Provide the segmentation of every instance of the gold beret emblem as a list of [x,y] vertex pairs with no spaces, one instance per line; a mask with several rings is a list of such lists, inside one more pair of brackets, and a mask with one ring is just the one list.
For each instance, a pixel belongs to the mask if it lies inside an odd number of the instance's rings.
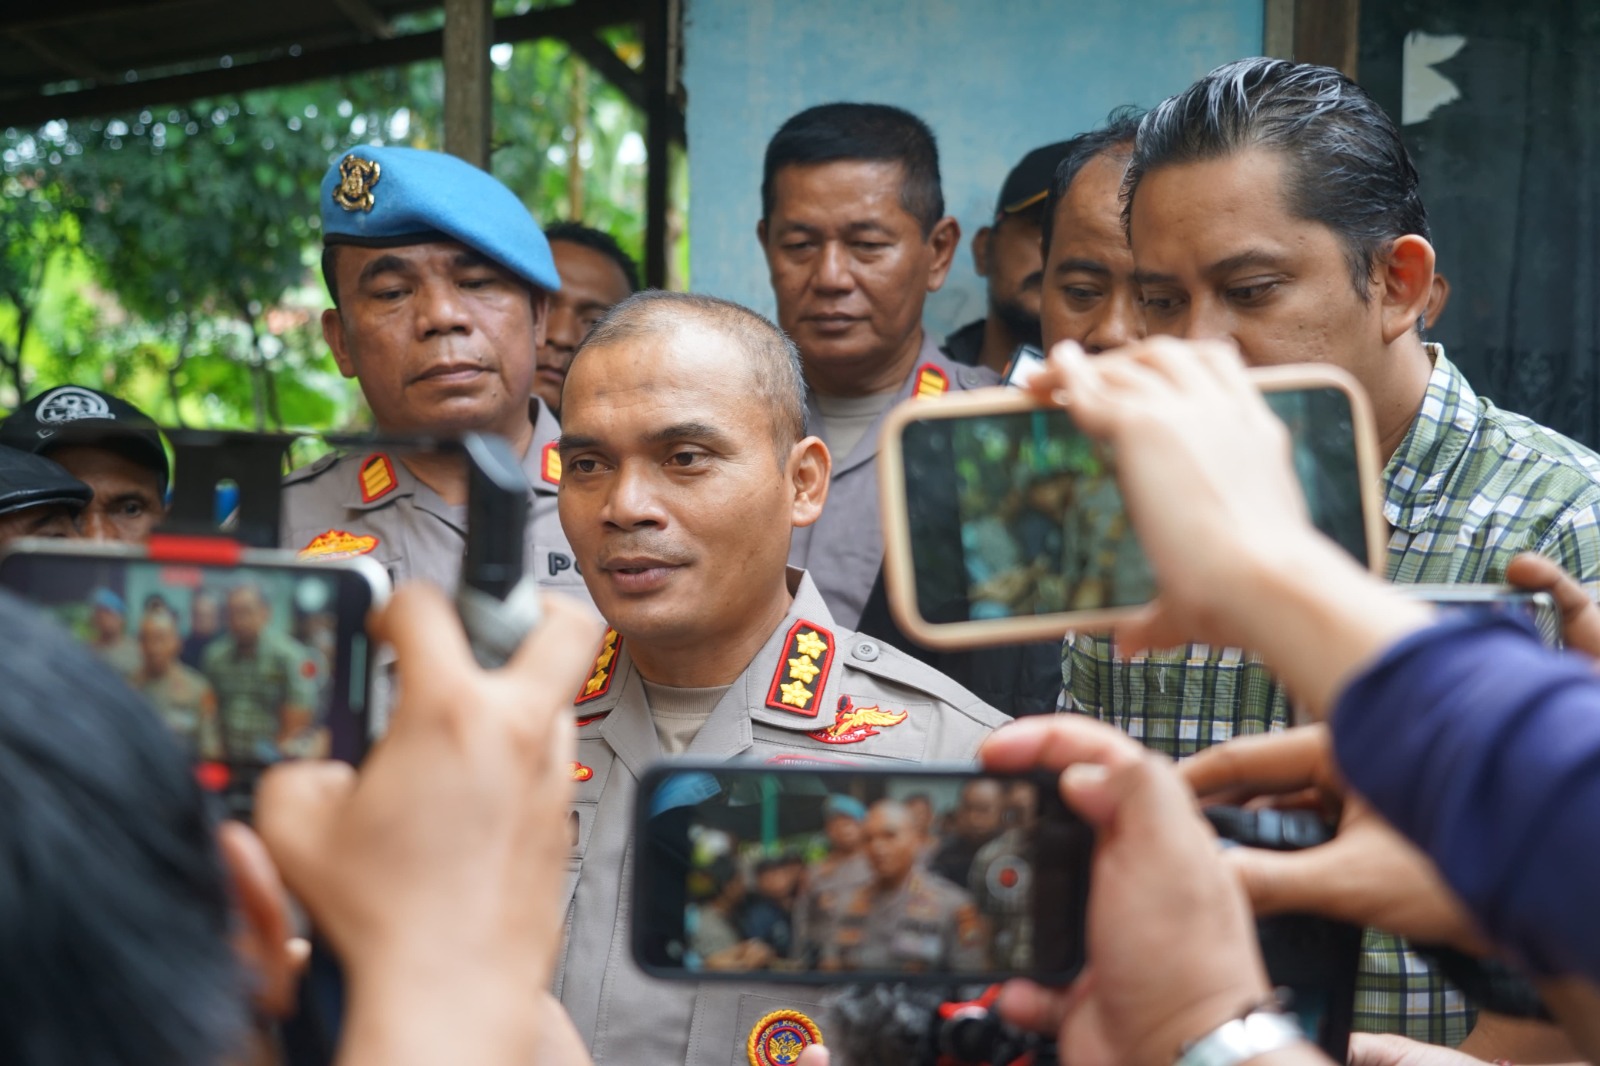
[[335,203],[347,211],[370,211],[374,205],[373,187],[380,181],[381,169],[378,163],[352,153],[345,156],[340,164],[340,181],[333,191],[332,198]]

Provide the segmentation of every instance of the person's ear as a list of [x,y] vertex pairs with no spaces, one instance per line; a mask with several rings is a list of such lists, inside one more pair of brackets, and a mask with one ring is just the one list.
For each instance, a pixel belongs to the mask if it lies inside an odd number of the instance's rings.
[[960,239],[960,225],[954,217],[945,217],[937,223],[927,238],[927,243],[932,252],[932,261],[928,277],[927,291],[935,292],[942,288],[953,262],[953,258]]
[[758,242],[764,251],[767,244],[767,220],[764,218],[758,221],[757,228],[757,232]]
[[1378,261],[1375,281],[1381,286],[1380,295],[1382,302],[1382,333],[1385,344],[1392,343],[1414,327],[1426,315],[1433,291],[1435,253],[1428,241],[1417,235],[1406,235],[1395,240],[1385,256]]
[[282,1019],[292,1013],[295,1005],[297,983],[309,955],[309,943],[293,935],[288,898],[277,871],[260,838],[244,824],[229,821],[218,828],[218,845],[230,880],[235,908],[233,947],[248,976],[252,992],[252,1004],[259,1015]]
[[987,225],[978,229],[974,234],[971,241],[971,246],[974,269],[977,276],[987,278],[989,270],[990,244],[992,228]]
[[346,378],[356,378],[356,372],[350,356],[340,310],[336,308],[330,308],[322,311],[321,322],[323,335],[341,374]]
[[790,451],[785,471],[793,494],[791,510],[792,525],[797,528],[811,525],[821,516],[830,483],[832,462],[830,453],[822,440],[815,436],[809,436],[793,445]]
[[530,302],[535,353],[544,345],[549,321],[550,298],[549,293],[543,290],[534,290],[531,295]]

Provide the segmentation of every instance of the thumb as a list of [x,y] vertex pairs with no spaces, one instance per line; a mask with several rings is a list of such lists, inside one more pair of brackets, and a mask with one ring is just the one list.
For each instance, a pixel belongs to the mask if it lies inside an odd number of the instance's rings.
[[822,1044],[814,1044],[807,1047],[802,1053],[797,1062],[797,1066],[829,1066],[830,1053]]
[[354,790],[357,778],[353,767],[341,762],[305,760],[277,764],[264,775],[256,792],[255,827],[290,891],[302,899],[306,878],[316,867],[338,810]]
[[1136,761],[1129,765],[1115,767],[1089,762],[1071,764],[1062,772],[1060,780],[1062,796],[1071,807],[1096,829],[1103,829],[1113,821],[1124,800],[1135,785],[1142,762]]
[[1239,879],[1256,913],[1261,916],[1293,912],[1310,912],[1345,918],[1341,870],[1347,868],[1348,858],[1342,856],[1336,844],[1331,843],[1295,852],[1279,852],[1247,847],[1233,847],[1224,851],[1224,859]]

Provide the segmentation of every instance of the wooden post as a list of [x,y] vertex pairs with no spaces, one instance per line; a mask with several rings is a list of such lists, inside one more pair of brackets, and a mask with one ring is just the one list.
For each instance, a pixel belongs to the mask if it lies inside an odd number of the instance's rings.
[[443,58],[445,75],[444,150],[488,170],[491,123],[491,89],[492,65],[489,52],[493,39],[493,0],[445,0],[445,21],[443,31]]
[[1359,18],[1360,0],[1296,0],[1293,24],[1294,58],[1298,61],[1336,68],[1353,80],[1357,77],[1357,62],[1359,54]]
[[661,288],[667,285],[668,232],[667,217],[669,199],[672,90],[675,66],[672,50],[672,28],[676,7],[675,0],[648,0],[643,20],[644,58],[646,86],[646,234],[644,252],[645,286]]

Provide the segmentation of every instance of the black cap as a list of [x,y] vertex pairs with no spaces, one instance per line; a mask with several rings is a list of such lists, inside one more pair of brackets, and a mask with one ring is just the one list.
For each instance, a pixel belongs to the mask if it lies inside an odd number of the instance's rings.
[[121,452],[130,459],[159,473],[161,494],[165,494],[171,471],[156,423],[132,404],[96,389],[69,385],[52,388],[29,401],[0,422],[0,445],[40,454],[68,443],[101,446]]
[[0,516],[31,508],[50,505],[66,505],[76,514],[89,503],[93,494],[89,486],[73,477],[57,463],[26,451],[0,446]]
[[1058,164],[1065,155],[1070,142],[1064,141],[1033,149],[1011,170],[1006,179],[997,202],[995,220],[1022,212],[1043,203],[1050,190]]

